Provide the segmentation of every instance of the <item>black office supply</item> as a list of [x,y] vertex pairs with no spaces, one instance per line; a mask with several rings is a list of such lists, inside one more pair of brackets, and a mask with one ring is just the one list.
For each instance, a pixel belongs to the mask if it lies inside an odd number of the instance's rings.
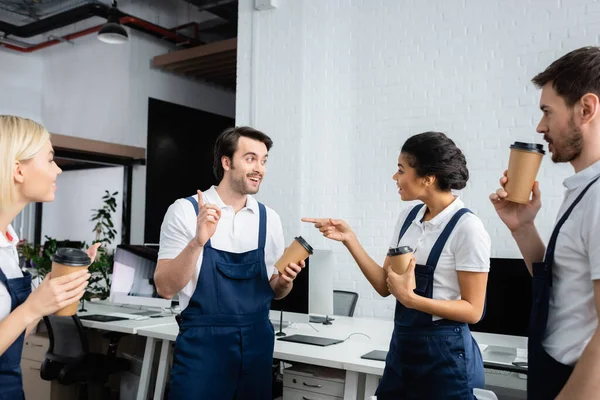
[[388,351],[375,350],[361,356],[362,359],[374,360],[379,361],[386,361]]
[[106,315],[92,314],[94,315],[88,315],[79,317],[80,320],[87,320],[99,322],[111,322],[124,320],[128,320],[128,318],[114,316]]
[[278,340],[283,341],[294,342],[304,344],[314,345],[323,347],[336,344],[344,342],[340,339],[335,339],[311,336],[298,334],[295,334],[290,336],[278,338]]

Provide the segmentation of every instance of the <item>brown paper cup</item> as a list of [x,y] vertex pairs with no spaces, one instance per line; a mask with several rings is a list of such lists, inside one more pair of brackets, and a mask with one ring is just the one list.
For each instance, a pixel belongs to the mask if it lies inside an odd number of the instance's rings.
[[[59,248],[52,258],[52,279],[56,278],[86,269],[88,268],[92,261],[84,251],[78,249],[64,248]],[[57,316],[72,316],[76,314],[78,305],[78,301],[59,310],[54,314]]]
[[538,173],[544,153],[543,150],[526,150],[514,147],[512,145],[511,150],[507,175],[508,181],[504,188],[507,193],[506,199],[512,202],[527,204],[530,199],[530,195]]
[[313,254],[313,248],[300,236],[295,238],[295,239],[285,251],[278,261],[275,264],[276,269],[281,273],[284,273],[286,267],[291,263],[298,264],[312,254]]
[[413,256],[413,249],[407,246],[402,246],[404,247],[393,248],[388,251],[388,256],[391,263],[391,267],[394,272],[401,275],[407,272],[410,261]]

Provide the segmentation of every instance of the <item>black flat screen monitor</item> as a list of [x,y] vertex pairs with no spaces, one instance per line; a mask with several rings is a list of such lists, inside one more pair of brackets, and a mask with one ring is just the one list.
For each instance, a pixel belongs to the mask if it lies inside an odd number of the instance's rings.
[[528,336],[528,329],[532,297],[532,279],[522,259],[498,258],[492,258],[490,264],[490,270],[488,278],[485,316],[480,322],[470,325],[471,331],[519,336]]

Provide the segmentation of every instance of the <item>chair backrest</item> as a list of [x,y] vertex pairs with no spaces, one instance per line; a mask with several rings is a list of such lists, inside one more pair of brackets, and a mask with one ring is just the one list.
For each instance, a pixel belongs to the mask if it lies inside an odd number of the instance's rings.
[[77,315],[61,317],[52,315],[44,318],[49,337],[49,347],[46,354],[46,358],[54,361],[58,361],[67,364],[74,361],[79,360],[89,353],[89,349],[87,339],[82,325]]
[[333,302],[334,310],[333,314],[340,316],[348,316],[352,317],[354,313],[358,299],[358,293],[338,290],[334,290]]

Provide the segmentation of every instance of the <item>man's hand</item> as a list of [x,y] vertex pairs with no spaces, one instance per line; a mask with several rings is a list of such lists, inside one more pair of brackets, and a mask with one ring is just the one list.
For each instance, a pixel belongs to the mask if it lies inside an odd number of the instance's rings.
[[202,193],[199,189],[198,192],[198,204],[199,210],[197,218],[197,226],[195,240],[199,246],[203,247],[214,234],[216,230],[218,222],[221,216],[221,210],[217,205],[211,204],[204,204]]
[[541,193],[539,188],[539,184],[536,180],[532,189],[532,199],[526,204],[517,203],[506,200],[508,193],[504,190],[505,186],[508,181],[506,170],[503,175],[500,179],[500,183],[501,187],[494,193],[489,196],[491,202],[500,218],[511,232],[515,232],[524,227],[533,225],[536,216],[541,207]]
[[291,288],[293,286],[293,282],[301,271],[305,266],[305,262],[301,260],[299,264],[290,263],[285,269],[283,273],[279,272],[277,286],[283,289]]
[[273,276],[270,282],[272,288],[275,294],[275,299],[279,299],[283,298],[288,295],[291,290],[293,286],[293,282],[297,276],[305,266],[305,262],[301,260],[298,264],[290,263],[285,269],[283,273],[279,272],[277,276],[273,275]]

